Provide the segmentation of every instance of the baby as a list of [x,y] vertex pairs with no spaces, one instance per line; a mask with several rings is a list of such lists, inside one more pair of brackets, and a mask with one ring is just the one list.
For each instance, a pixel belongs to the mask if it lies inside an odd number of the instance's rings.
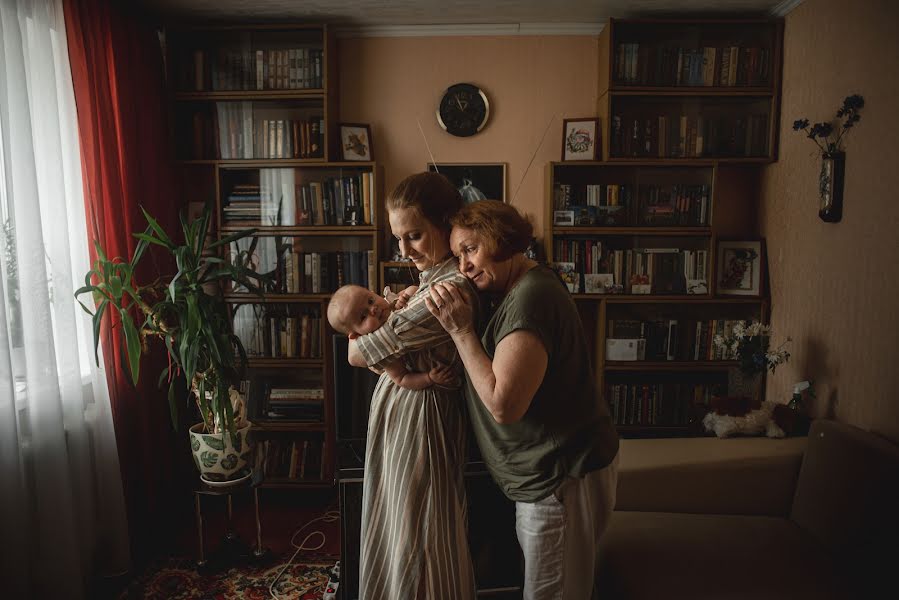
[[[417,286],[411,286],[395,295],[386,288],[384,298],[366,288],[356,285],[343,285],[332,295],[327,311],[328,321],[334,330],[347,335],[351,340],[374,331],[383,325],[394,310],[402,309],[417,290]],[[409,372],[400,361],[394,361],[385,367],[385,372],[400,387],[412,390],[424,389],[433,385],[450,385],[454,380],[454,373],[448,365],[437,365],[427,373],[417,373]]]

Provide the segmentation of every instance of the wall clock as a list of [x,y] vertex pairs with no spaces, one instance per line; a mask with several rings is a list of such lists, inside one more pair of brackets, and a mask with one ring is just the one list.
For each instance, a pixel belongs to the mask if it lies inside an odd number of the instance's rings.
[[489,104],[486,94],[478,87],[469,83],[458,83],[451,86],[444,92],[436,112],[438,122],[443,129],[454,136],[463,137],[469,137],[480,131],[486,125],[489,115]]

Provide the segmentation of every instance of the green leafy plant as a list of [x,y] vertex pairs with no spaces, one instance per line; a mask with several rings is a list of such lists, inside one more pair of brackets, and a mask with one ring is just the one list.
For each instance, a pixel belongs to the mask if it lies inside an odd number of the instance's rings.
[[[123,336],[125,359],[133,384],[139,381],[141,355],[146,351],[148,338],[158,338],[163,341],[169,357],[169,366],[160,373],[159,384],[168,383],[168,399],[173,423],[177,428],[176,379],[181,375],[197,404],[207,433],[220,433],[227,430],[234,436],[237,422],[242,419],[231,398],[232,385],[238,381],[246,363],[246,354],[239,338],[234,335],[228,309],[220,292],[222,283],[238,285],[256,294],[270,281],[272,275],[258,273],[248,268],[242,260],[227,261],[215,255],[215,250],[255,233],[255,229],[244,230],[207,243],[212,212],[207,205],[199,217],[191,222],[180,216],[183,243],[176,243],[142,207],[148,226],[143,233],[133,234],[139,240],[131,259],[108,258],[95,240],[97,259],[85,277],[85,285],[75,292],[76,298],[90,292],[94,305],[93,311],[78,299],[83,309],[92,315],[95,359],[99,363],[97,351],[103,318],[111,318],[113,330]],[[135,269],[151,244],[162,247],[172,255],[178,270],[173,276],[142,285],[134,280]]]
[[859,110],[864,107],[864,98],[859,95],[850,95],[845,98],[842,105],[836,113],[835,120],[843,119],[836,129],[832,122],[827,121],[811,124],[807,118],[797,119],[793,124],[793,131],[803,131],[807,137],[818,145],[822,152],[832,154],[843,151],[841,144],[845,134],[860,120]]

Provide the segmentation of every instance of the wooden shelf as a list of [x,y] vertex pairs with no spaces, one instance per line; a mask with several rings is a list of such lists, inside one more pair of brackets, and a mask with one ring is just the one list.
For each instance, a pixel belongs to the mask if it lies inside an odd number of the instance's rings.
[[409,268],[417,270],[417,268],[412,261],[382,261],[382,266],[386,268]]
[[319,489],[332,488],[335,483],[321,480],[305,480],[285,478],[270,478],[263,481],[260,487],[274,489],[283,489],[287,488],[296,489],[300,488],[313,489]]
[[368,237],[377,232],[377,228],[372,225],[350,226],[270,226],[253,225],[241,226],[227,225],[220,228],[220,232],[224,234],[240,232],[249,229],[256,229],[255,236],[263,236],[286,235],[328,237],[363,236]]
[[234,303],[245,304],[287,303],[292,302],[320,302],[330,298],[330,294],[264,294],[260,296],[248,293],[225,293],[224,297],[226,301]]
[[251,420],[252,424],[252,430],[263,432],[323,432],[328,429],[327,425],[321,422],[311,422],[264,419]]
[[263,90],[231,90],[187,92],[176,92],[174,97],[176,101],[216,101],[283,100],[323,100],[327,94],[322,88],[308,88],[303,89]]
[[709,227],[648,227],[628,226],[606,227],[570,226],[568,227],[554,227],[552,231],[554,235],[563,235],[567,236],[578,235],[640,236],[681,236],[710,237],[713,230]]
[[767,301],[763,298],[751,297],[726,297],[707,295],[684,295],[666,296],[649,294],[645,295],[620,294],[606,295],[588,295],[584,294],[581,296],[588,296],[592,299],[604,299],[611,304],[655,303],[664,304],[672,303],[677,304],[761,304]]
[[253,159],[218,159],[215,162],[226,168],[248,169],[255,168],[263,168],[273,166],[283,167],[283,166],[295,165],[299,167],[319,168],[354,169],[373,169],[377,164],[371,161],[328,161],[321,158],[316,158],[298,159],[294,158],[288,159],[265,159],[255,158]]
[[769,87],[758,87],[740,86],[726,87],[704,86],[697,87],[647,86],[634,86],[613,84],[609,90],[611,94],[621,96],[652,96],[656,97],[699,96],[740,97],[769,97],[774,95],[774,91]]
[[[721,163],[767,164],[776,160],[769,157],[740,157],[718,156],[716,157],[693,157],[677,158],[675,157],[660,159],[655,163],[659,165],[679,165],[698,166],[700,162],[704,163],[709,160]],[[644,164],[646,161],[646,157],[633,157],[609,156],[607,163],[621,163],[619,164],[631,163]]]
[[632,371],[714,371],[727,370],[738,366],[738,361],[606,361],[604,370],[609,371],[625,372]]
[[285,358],[249,358],[247,366],[250,368],[277,368],[290,369],[304,367],[321,367],[324,363],[323,359]]

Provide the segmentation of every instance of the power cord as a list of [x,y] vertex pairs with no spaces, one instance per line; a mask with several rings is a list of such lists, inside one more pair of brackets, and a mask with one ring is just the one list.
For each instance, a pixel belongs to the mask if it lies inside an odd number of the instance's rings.
[[[301,551],[315,551],[321,549],[325,545],[327,538],[323,532],[319,530],[309,532],[298,546],[295,542],[298,535],[311,524],[319,521],[327,523],[331,523],[340,519],[340,513],[336,510],[327,510],[323,515],[309,521],[295,531],[291,538],[291,543],[296,549],[291,557],[278,573],[269,586],[269,590],[271,597],[275,600],[282,600],[274,591],[274,587]],[[307,547],[306,544],[315,535],[321,536],[321,541],[319,545],[312,547]],[[301,596],[312,589],[312,585],[310,587],[301,591],[297,597]]]

